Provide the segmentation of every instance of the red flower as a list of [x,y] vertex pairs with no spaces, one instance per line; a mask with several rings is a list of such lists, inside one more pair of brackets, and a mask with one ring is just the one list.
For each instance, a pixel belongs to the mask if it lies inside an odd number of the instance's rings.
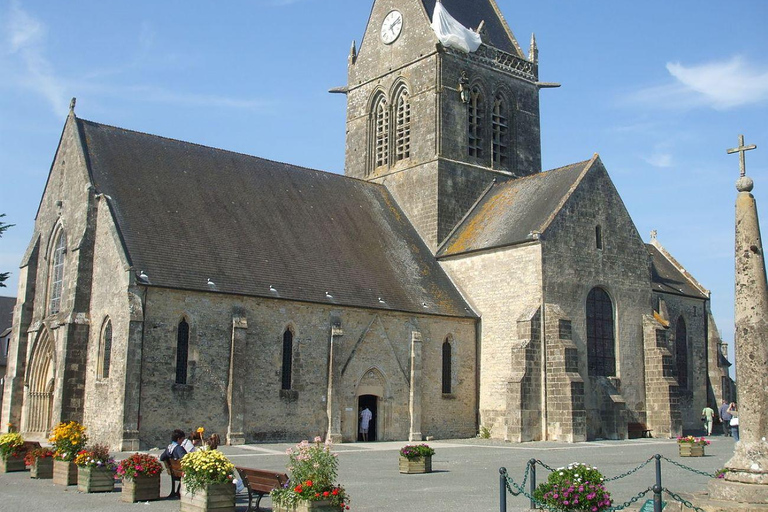
[[315,497],[319,497],[320,495],[320,493],[315,493]]
[[300,494],[303,490],[302,486],[301,485],[297,485],[294,489],[295,492]]
[[307,480],[305,483],[306,486],[308,487],[312,487],[313,483],[311,480]]
[[323,492],[323,496],[325,497],[329,496],[329,492],[328,491],[324,491],[326,492]]
[[338,488],[334,488],[332,492],[333,496],[338,495]]

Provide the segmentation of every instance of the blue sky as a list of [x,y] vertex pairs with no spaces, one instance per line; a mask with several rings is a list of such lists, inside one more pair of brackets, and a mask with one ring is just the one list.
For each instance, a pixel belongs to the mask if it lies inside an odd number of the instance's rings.
[[[135,0],[131,2],[2,0],[0,8],[0,211],[15,226],[0,239],[0,270],[13,273],[1,295],[15,295],[19,262],[32,234],[35,213],[72,95],[78,97],[77,115],[90,120],[334,172],[343,172],[345,97],[326,93],[329,88],[346,84],[346,59],[352,39],[360,43],[372,0],[261,0],[217,2]],[[747,153],[748,173],[755,179],[758,204],[763,212],[768,200],[768,5],[764,0],[693,0],[630,2],[611,0],[542,0],[534,2],[498,0],[501,10],[525,50],[534,31],[540,48],[540,79],[564,85],[541,93],[543,165],[547,169],[586,159],[599,153],[645,241],[655,228],[660,242],[713,294],[712,309],[725,340],[733,339],[733,217],[738,157],[725,154],[742,132],[759,150]]]

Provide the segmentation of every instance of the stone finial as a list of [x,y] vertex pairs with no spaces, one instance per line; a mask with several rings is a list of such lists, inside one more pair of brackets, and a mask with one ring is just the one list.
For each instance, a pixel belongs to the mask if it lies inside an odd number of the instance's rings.
[[736,187],[739,192],[750,192],[754,185],[753,181],[746,177],[745,151],[753,150],[757,148],[757,146],[753,144],[746,147],[744,140],[744,135],[739,135],[739,147],[728,149],[727,154],[739,153],[740,163],[740,179],[737,180]]
[[70,102],[70,106],[69,107],[70,113],[74,113],[75,108],[76,104],[76,97],[73,97]]
[[538,62],[538,49],[535,36],[535,33],[532,33],[530,45],[529,55],[529,59],[532,63],[537,64]]
[[351,44],[350,52],[349,57],[349,62],[353,64],[356,60],[357,56],[356,41],[354,39]]
[[659,233],[655,229],[650,232],[650,237],[651,241],[657,240],[657,234]]

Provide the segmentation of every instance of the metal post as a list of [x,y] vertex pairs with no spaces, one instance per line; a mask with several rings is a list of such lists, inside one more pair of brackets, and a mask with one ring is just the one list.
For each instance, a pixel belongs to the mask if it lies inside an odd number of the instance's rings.
[[656,460],[655,464],[656,468],[656,483],[652,488],[654,495],[653,499],[654,507],[654,512],[662,512],[662,492],[661,467],[661,455],[657,454],[654,457]]
[[506,475],[507,471],[505,467],[501,467],[499,470],[500,476],[500,486],[499,490],[500,508],[500,512],[507,512],[506,493]]
[[536,487],[536,459],[531,458],[528,463],[530,474],[529,476],[530,480],[530,493],[531,497],[530,502],[530,509],[537,509],[536,503],[533,498]]

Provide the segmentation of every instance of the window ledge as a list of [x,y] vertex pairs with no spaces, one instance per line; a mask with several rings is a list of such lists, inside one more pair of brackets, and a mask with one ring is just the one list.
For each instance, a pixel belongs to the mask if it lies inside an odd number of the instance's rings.
[[456,397],[454,393],[442,393],[442,397],[443,399],[452,400],[456,399]]
[[184,384],[174,383],[172,386],[172,390],[176,392],[186,392],[193,391],[194,387],[193,385],[188,384]]
[[292,402],[297,401],[299,396],[298,391],[289,389],[290,390],[282,389],[280,391],[280,399],[285,401]]

